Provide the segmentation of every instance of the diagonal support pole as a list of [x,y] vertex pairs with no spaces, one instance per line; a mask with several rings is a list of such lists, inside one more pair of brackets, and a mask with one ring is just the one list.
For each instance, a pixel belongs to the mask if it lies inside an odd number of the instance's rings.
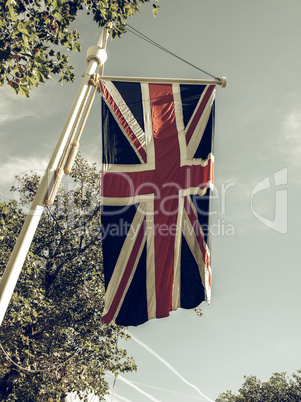
[[45,199],[53,183],[53,180],[59,163],[65,150],[67,142],[78,115],[79,110],[89,89],[91,77],[99,67],[101,72],[107,57],[106,52],[106,45],[108,34],[106,26],[102,32],[98,42],[96,46],[91,46],[87,52],[87,61],[88,65],[80,87],[78,91],[63,129],[36,194],[21,231],[1,280],[0,285],[0,326],[4,317],[22,268],[33,238],[45,206]]

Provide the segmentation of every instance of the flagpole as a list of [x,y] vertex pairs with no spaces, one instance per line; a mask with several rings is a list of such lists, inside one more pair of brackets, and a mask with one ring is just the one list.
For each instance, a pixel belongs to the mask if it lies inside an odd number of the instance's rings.
[[[4,317],[22,268],[43,211],[45,204],[45,199],[53,184],[56,174],[58,164],[65,150],[68,139],[77,119],[78,113],[84,102],[90,86],[91,77],[96,71],[98,67],[102,73],[102,67],[106,60],[106,45],[108,34],[108,28],[104,27],[96,46],[91,46],[87,51],[87,61],[88,65],[75,99],[49,163],[26,218],[0,283],[0,326]],[[54,191],[53,196],[56,196]]]

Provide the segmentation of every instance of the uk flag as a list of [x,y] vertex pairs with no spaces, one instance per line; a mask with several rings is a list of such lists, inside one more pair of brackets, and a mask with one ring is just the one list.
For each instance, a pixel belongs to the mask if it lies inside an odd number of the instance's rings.
[[203,301],[211,302],[211,276],[209,242],[210,193],[212,189],[214,159],[212,150],[214,127],[214,109],[215,85],[197,85],[143,82],[101,81],[101,89],[104,101],[102,108],[103,155],[102,194],[102,227],[103,261],[105,280],[105,306],[102,320],[106,323],[116,323],[124,326],[139,325],[153,318],[168,317],[171,311],[180,307],[188,309],[195,308]]

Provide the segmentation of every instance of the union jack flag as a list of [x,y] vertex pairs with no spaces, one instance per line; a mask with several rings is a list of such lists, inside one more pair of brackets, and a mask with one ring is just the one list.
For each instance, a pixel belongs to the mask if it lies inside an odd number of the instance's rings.
[[211,276],[209,242],[209,208],[213,177],[213,147],[215,86],[141,82],[101,81],[102,97],[103,157],[102,192],[102,226],[103,260],[105,280],[105,305],[102,321],[126,326],[142,324],[149,319],[167,317],[171,311],[180,307],[188,309],[197,307],[202,301],[210,302],[211,290]]

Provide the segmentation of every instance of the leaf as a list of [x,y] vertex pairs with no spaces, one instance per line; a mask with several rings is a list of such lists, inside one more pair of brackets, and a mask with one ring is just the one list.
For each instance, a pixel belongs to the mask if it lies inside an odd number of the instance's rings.
[[29,48],[28,36],[26,34],[22,34],[22,37],[25,48]]
[[[50,78],[49,72],[51,71],[59,76],[59,82],[74,80],[74,73],[66,72],[71,65],[64,50],[69,49],[75,51],[81,51],[78,41],[79,33],[73,29],[69,32],[71,22],[75,21],[78,12],[84,5],[91,14],[98,25],[103,26],[110,20],[115,21],[116,27],[109,32],[112,38],[121,36],[125,31],[124,27],[128,18],[139,11],[138,6],[138,1],[126,0],[119,1],[115,0],[77,0],[73,1],[63,0],[30,0],[26,1],[9,0],[5,2],[5,17],[0,22],[0,28],[10,40],[3,45],[0,56],[0,64],[4,69],[0,76],[0,85],[11,80],[9,75],[10,69],[14,67],[13,55],[17,54],[27,67],[26,75],[30,74],[34,69],[39,70],[43,77],[42,83]],[[63,48],[61,56],[55,57],[55,44]],[[29,86],[25,91],[37,86],[26,80]],[[15,92],[19,92],[18,87],[11,85]],[[140,4],[146,3],[151,0],[141,0]],[[33,57],[40,57],[40,59],[32,61]],[[48,71],[43,68],[47,65]],[[20,93],[24,94],[24,89]]]
[[24,86],[20,86],[19,89],[20,94],[24,96],[29,97],[29,90],[28,88]]
[[159,5],[157,4],[153,4],[153,13],[154,17],[156,17],[159,7]]
[[80,43],[79,42],[75,42],[72,46],[72,50],[74,51],[78,51],[78,53],[81,49]]
[[17,15],[14,10],[12,6],[11,5],[12,1],[8,1],[7,3],[11,3],[8,6],[10,17],[12,21],[16,21],[17,19]]

